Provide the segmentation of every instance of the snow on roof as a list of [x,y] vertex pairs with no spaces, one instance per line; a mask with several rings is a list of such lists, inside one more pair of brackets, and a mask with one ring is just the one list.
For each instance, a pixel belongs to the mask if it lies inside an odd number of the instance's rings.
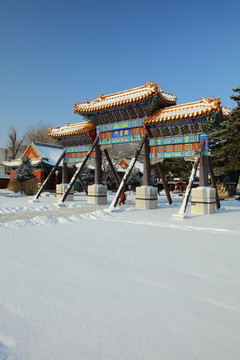
[[71,124],[67,123],[66,125],[61,127],[60,125],[55,129],[52,128],[48,130],[48,136],[55,137],[69,136],[72,135],[83,134],[95,128],[95,125],[92,124],[88,122],[80,122],[82,123]]
[[143,173],[144,169],[144,164],[141,162],[137,160],[135,164],[135,166],[139,171]]
[[[8,161],[3,161],[2,164],[7,167],[12,168],[18,167],[21,164],[22,160],[23,159],[16,159]],[[30,159],[33,166],[36,166],[41,163],[41,159],[37,158],[39,159],[30,158],[32,159]]]
[[[48,144],[41,144],[35,143],[39,152],[43,155],[42,160],[45,163],[54,166],[57,161],[62,153],[63,152],[63,148]],[[31,160],[33,160],[32,158]]]
[[[48,165],[54,166],[57,161],[62,153],[64,149],[60,146],[51,144],[39,143],[32,140],[26,149],[20,157],[20,158],[8,161],[3,161],[2,164],[7,167],[13,168],[17,167],[21,164],[22,160],[28,153],[29,148],[31,147],[38,157],[34,157],[30,156],[30,159],[33,166],[37,166],[38,165],[42,162]],[[63,165],[61,161],[60,166]]]
[[171,103],[176,103],[177,98],[176,95],[170,94],[165,92],[161,89],[159,89],[157,83],[146,82],[145,85],[135,88],[119,92],[113,94],[107,95],[100,94],[98,98],[92,101],[88,100],[86,102],[82,103],[75,104],[75,112],[81,113],[85,113],[97,111],[108,108],[115,107],[140,101],[148,98],[155,94],[159,96],[163,102],[173,104]]
[[229,117],[231,113],[231,109],[228,107],[222,107],[222,112],[223,118],[228,118]]
[[[134,168],[137,168],[135,169],[139,170],[142,174],[144,170],[144,164],[138,160],[137,160],[134,166]],[[116,164],[116,169],[119,171],[125,172],[127,169],[126,167],[122,166],[119,164],[117,166]],[[124,158],[125,159],[121,159],[123,160],[129,165],[132,159]]]
[[205,98],[201,98],[201,100],[199,101],[185,104],[177,105],[155,111],[151,116],[144,121],[144,125],[150,125],[150,124],[163,122],[173,120],[189,118],[193,118],[213,113],[213,112],[217,111],[219,112],[223,110],[223,107],[220,106],[220,98],[214,98],[216,99],[209,98],[208,100]]

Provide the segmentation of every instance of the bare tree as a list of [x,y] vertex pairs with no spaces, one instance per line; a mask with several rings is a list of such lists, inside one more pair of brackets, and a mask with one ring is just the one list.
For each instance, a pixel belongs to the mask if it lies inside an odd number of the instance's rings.
[[17,138],[17,134],[16,130],[14,126],[13,126],[9,129],[8,138],[9,157],[10,161],[11,159],[15,159],[19,151],[22,149],[24,140],[25,140],[24,136],[20,139]]
[[43,124],[40,120],[37,126],[33,126],[27,129],[27,130],[25,133],[25,137],[27,141],[28,142],[32,140],[33,139],[36,141],[44,143],[56,143],[56,141],[52,138],[48,137],[48,129],[52,127],[48,124]]
[[136,149],[138,145],[138,143],[134,144],[130,143],[123,143],[119,144],[114,144],[108,151],[111,158],[111,159],[117,163],[123,159],[125,158],[129,158],[131,159],[134,155]]

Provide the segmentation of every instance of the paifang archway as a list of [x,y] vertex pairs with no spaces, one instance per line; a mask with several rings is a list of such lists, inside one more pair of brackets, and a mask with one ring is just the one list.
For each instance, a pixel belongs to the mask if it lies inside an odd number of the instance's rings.
[[[65,170],[63,182],[66,182],[67,167],[84,163],[87,157],[88,162],[95,164],[95,184],[101,184],[101,163],[103,150],[107,155],[107,148],[114,144],[140,142],[140,148],[144,147],[144,170],[143,185],[150,186],[150,164],[159,164],[164,159],[182,157],[188,159],[197,157],[201,140],[204,139],[204,144],[201,150],[200,173],[200,186],[207,186],[208,178],[209,138],[208,134],[209,124],[217,123],[222,119],[228,119],[231,109],[221,106],[220,98],[203,98],[199,101],[178,105],[176,95],[166,93],[155,83],[146,82],[143,86],[105,96],[101,94],[98,98],[92,101],[88,100],[74,105],[74,112],[84,117],[84,122],[73,124],[68,123],[64,126],[59,126],[55,129],[49,129],[49,136],[61,141],[65,144],[64,166]],[[80,175],[81,170],[75,177]]]

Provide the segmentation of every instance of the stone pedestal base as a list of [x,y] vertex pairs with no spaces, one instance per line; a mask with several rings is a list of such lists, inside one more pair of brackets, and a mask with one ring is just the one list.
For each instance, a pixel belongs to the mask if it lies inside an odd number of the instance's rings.
[[156,209],[158,206],[158,190],[156,187],[148,186],[142,186],[136,188],[136,208],[141,209],[146,209],[144,210],[151,209]]
[[197,188],[193,188],[192,190],[191,203],[191,214],[211,214],[215,212],[216,210],[216,191],[214,188],[210,187],[199,187]]
[[88,191],[87,202],[90,204],[100,205],[104,205],[107,204],[107,187],[103,185],[99,184],[96,184],[88,186]]
[[[68,185],[67,183],[63,183],[61,184],[57,184],[56,187],[56,201],[60,201],[62,197],[62,196],[66,189]],[[73,186],[65,201],[73,201],[74,199],[74,188]]]

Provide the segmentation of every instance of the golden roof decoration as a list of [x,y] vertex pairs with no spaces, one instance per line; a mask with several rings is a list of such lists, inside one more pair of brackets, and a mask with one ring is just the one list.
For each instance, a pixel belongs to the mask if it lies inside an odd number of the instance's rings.
[[95,125],[92,124],[88,122],[80,122],[82,123],[71,124],[67,123],[66,125],[61,127],[61,126],[58,125],[56,129],[52,128],[48,129],[48,136],[52,137],[56,137],[69,136],[82,134],[86,133],[91,130],[95,129]]
[[176,95],[164,92],[162,89],[158,88],[157,83],[146,82],[145,85],[131,89],[107,95],[100,94],[98,98],[92,101],[88,100],[82,103],[77,103],[74,105],[75,113],[87,113],[100,111],[106,109],[120,106],[133,103],[144,100],[154,95],[158,95],[162,102],[169,104],[175,104],[177,99]]
[[222,107],[221,111],[222,109],[222,118],[224,119],[228,119],[231,113],[231,111],[230,107]]
[[184,104],[172,106],[162,109],[157,110],[149,117],[144,121],[144,125],[150,125],[155,123],[159,123],[174,120],[179,120],[189,118],[194,118],[202,116],[205,116],[214,112],[220,112],[221,116],[227,118],[230,114],[230,109],[222,107],[221,104],[220,98],[213,98],[215,99],[210,98],[208,99],[202,97],[200,101]]

